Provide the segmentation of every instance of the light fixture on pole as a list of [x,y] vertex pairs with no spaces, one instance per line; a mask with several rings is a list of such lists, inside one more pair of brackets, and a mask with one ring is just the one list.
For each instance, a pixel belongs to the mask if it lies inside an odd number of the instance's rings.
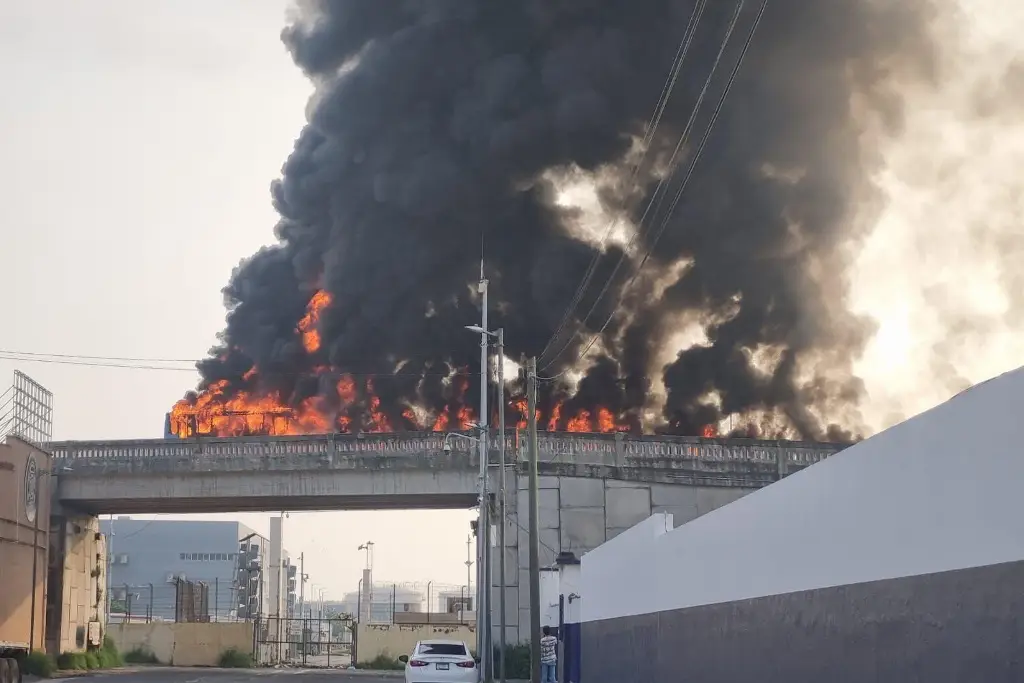
[[357,550],[366,551],[366,569],[372,572],[373,564],[373,551],[374,541],[367,541],[367,542],[358,546]]

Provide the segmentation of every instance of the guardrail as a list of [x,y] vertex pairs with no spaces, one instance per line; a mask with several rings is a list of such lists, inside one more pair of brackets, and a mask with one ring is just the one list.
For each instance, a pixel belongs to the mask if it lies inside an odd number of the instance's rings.
[[[202,437],[186,439],[147,439],[141,440],[52,442],[44,446],[57,461],[67,461],[83,459],[91,461],[202,457],[207,458],[359,455],[404,456],[413,457],[441,453],[444,445],[444,433],[430,433],[232,437]],[[596,462],[657,466],[660,462],[692,460],[703,461],[781,463],[806,467],[837,452],[846,444],[661,436],[634,436],[623,434],[543,433],[538,435],[539,459],[549,462],[583,463]],[[478,448],[471,439],[449,439],[450,451],[471,454]],[[525,446],[514,433],[506,436],[506,452],[509,461],[514,461],[520,446]],[[495,433],[491,446],[492,453],[497,451],[497,437]],[[470,437],[473,432],[460,432]]]

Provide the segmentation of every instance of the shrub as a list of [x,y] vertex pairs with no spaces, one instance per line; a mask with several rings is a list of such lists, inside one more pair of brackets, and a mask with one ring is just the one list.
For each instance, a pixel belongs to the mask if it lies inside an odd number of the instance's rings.
[[92,651],[89,651],[84,654],[86,669],[91,670],[100,669],[100,664],[99,659],[96,653]]
[[[505,654],[505,666],[506,678],[529,680],[531,677],[531,649],[529,644],[506,645]],[[495,647],[494,652],[494,660],[495,671],[497,672],[499,658],[500,648]]]
[[156,656],[150,651],[143,648],[138,647],[133,649],[124,655],[123,660],[124,662],[134,664],[158,664],[160,663]]
[[404,670],[405,664],[392,657],[388,652],[383,652],[372,660],[359,664],[358,668],[373,670]]
[[116,668],[123,665],[123,660],[113,639],[107,634],[103,639],[103,643],[101,649],[97,652],[101,662],[101,668]]
[[57,659],[57,668],[61,670],[73,670],[84,671],[89,669],[85,653],[79,652],[62,652]]
[[252,668],[253,662],[251,654],[242,651],[236,648],[229,648],[221,653],[218,662],[218,666],[222,668]]
[[56,664],[55,660],[44,652],[40,651],[33,651],[22,661],[22,673],[45,678],[52,676],[56,668]]

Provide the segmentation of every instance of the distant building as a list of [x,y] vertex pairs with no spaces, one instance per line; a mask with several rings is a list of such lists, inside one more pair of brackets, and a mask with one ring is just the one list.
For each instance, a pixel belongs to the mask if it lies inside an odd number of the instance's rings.
[[[217,620],[253,618],[264,613],[269,602],[267,561],[269,557],[269,540],[242,523],[230,521],[142,520],[120,517],[113,520],[101,520],[101,530],[109,538],[111,618],[173,620],[175,615],[175,588],[178,579],[203,582],[208,585],[208,605],[211,619]],[[289,614],[295,609],[296,572],[285,553],[287,602]]]
[[[394,623],[394,613],[423,612],[425,608],[424,592],[416,585],[378,582],[373,584],[373,589],[371,594],[370,623]],[[359,606],[360,598],[358,590],[344,595],[340,604],[342,612],[355,616],[360,613]]]

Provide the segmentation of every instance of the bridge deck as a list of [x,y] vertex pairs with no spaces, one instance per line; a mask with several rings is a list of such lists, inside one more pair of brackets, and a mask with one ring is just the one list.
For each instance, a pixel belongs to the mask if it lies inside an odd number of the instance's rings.
[[[419,455],[442,452],[444,435],[436,432],[394,434],[336,434],[293,436],[202,437],[186,439],[162,439],[50,442],[46,447],[57,460],[104,460],[177,458],[198,455],[210,457],[285,456],[317,456],[338,454]],[[622,434],[542,433],[537,437],[540,461],[583,462],[599,464],[652,464],[660,460],[713,460],[781,463],[785,465],[807,466],[841,450],[846,445],[795,441],[774,441],[747,439],[647,436],[630,436]],[[465,439],[453,439],[449,441],[451,452],[473,453],[476,445]],[[512,458],[519,450],[519,440],[514,435],[506,437],[506,452]],[[497,434],[491,434],[492,451],[498,450]]]
[[[476,504],[479,458],[475,443],[467,439],[452,439],[446,452],[442,433],[134,440],[98,442],[58,442],[47,444],[53,458],[58,498],[62,504],[93,513],[196,512],[341,509],[467,508]],[[722,487],[759,488],[834,453],[841,447],[827,444],[580,434],[544,434],[538,438],[540,469],[547,475]],[[522,472],[517,439],[506,439],[507,460]],[[497,462],[497,447],[490,448],[491,463]]]

